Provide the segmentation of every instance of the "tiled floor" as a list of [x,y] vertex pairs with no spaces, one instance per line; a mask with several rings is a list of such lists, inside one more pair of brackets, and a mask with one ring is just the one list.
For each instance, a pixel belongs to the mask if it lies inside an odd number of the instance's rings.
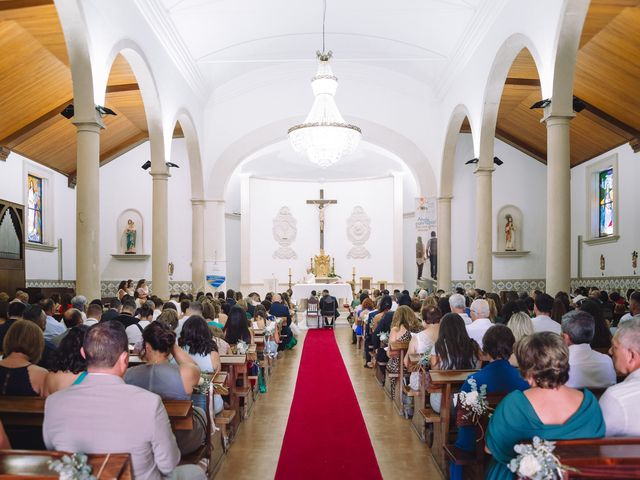
[[[411,429],[408,421],[399,416],[388,398],[376,382],[370,369],[364,369],[360,353],[351,343],[351,334],[349,328],[341,327],[336,329],[336,338],[344,361],[358,399],[380,468],[385,479],[430,478],[439,479],[440,475],[433,464],[427,446],[421,443]],[[269,479],[274,477],[294,391],[296,378],[302,350],[304,335],[303,331],[298,345],[294,350],[286,353],[286,357],[279,362],[269,385],[269,393],[260,396],[248,420],[242,424],[217,477],[224,480]],[[358,454],[355,445],[353,454]]]

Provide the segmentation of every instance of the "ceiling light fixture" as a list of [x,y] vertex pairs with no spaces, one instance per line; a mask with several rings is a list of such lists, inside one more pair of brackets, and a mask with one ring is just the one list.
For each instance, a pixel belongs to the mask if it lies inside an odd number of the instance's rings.
[[359,144],[362,134],[361,129],[354,125],[346,123],[336,106],[334,98],[338,83],[328,63],[332,56],[332,51],[325,52],[325,34],[326,0],[323,1],[322,52],[318,51],[316,55],[319,62],[318,70],[311,83],[315,99],[314,103],[304,123],[296,125],[288,129],[288,134],[292,147],[297,153],[306,154],[310,161],[322,167],[326,168],[339,161],[342,156],[353,153]]
[[536,102],[529,108],[531,109],[541,109],[545,108],[551,104],[551,99],[543,99],[543,100]]
[[[504,162],[496,156],[494,156],[493,159],[493,163],[498,166],[501,166]],[[474,158],[465,162],[465,165],[476,164],[480,163],[478,158]]]

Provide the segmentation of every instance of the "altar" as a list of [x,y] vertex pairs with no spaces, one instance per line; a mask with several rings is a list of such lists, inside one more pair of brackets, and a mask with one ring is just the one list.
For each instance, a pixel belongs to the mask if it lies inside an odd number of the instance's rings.
[[297,284],[292,286],[292,301],[297,304],[298,304],[300,300],[307,300],[311,295],[311,293],[314,289],[319,296],[324,289],[328,290],[331,296],[335,297],[337,300],[344,299],[347,303],[352,304],[353,296],[351,285],[344,283],[314,283],[310,284]]

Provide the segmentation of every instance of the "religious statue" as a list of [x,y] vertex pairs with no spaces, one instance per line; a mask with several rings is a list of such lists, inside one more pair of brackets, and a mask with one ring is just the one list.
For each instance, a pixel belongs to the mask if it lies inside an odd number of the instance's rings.
[[505,217],[506,221],[505,230],[505,251],[516,251],[515,242],[515,234],[516,228],[514,224],[512,215],[508,213]]
[[324,209],[324,205],[320,205],[319,208],[319,218],[320,230],[321,234],[324,234],[325,214]]
[[638,258],[638,253],[637,251],[633,251],[632,254],[632,268],[635,270],[637,268]]
[[606,266],[606,263],[605,258],[603,254],[601,254],[600,257],[600,269],[603,273],[601,274],[604,275],[604,271]]
[[125,246],[125,254],[136,254],[136,236],[137,234],[134,221],[132,219],[128,219],[127,223],[127,227],[124,232]]

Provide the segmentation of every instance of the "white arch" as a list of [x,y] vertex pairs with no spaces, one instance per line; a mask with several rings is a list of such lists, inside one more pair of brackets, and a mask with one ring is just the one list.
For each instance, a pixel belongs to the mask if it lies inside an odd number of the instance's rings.
[[501,98],[507,76],[514,60],[521,51],[526,48],[533,57],[541,84],[542,91],[552,90],[545,85],[546,76],[541,75],[543,63],[535,45],[528,37],[520,33],[516,33],[507,38],[497,51],[484,90],[479,142],[479,167],[492,168],[496,125]]
[[573,82],[578,50],[584,24],[588,11],[590,0],[566,0],[563,12],[560,17],[555,42],[555,56],[553,72],[552,97],[551,111],[553,115],[573,115]]
[[472,118],[466,105],[462,104],[458,104],[453,110],[449,118],[446,131],[442,159],[439,196],[446,197],[452,196],[453,192],[453,177],[455,154],[459,132],[465,117],[469,120],[472,132],[476,131],[472,123]]
[[[286,138],[287,129],[299,119],[294,117],[286,119],[282,119],[257,129],[243,136],[225,149],[212,167],[208,177],[206,188],[208,196],[213,199],[223,199],[229,179],[240,162],[252,154],[276,142]],[[388,128],[370,121],[354,117],[354,122],[360,126],[367,136],[376,140],[371,142],[397,155],[407,166],[413,175],[421,195],[437,195],[437,181],[431,165],[424,153],[409,139]]]
[[[173,117],[171,124],[173,127],[170,132],[168,130],[166,134],[172,137],[177,123],[179,123],[184,134],[187,151],[190,170],[191,193],[192,199],[202,199],[204,192],[203,172],[201,154],[201,148],[198,133],[190,113],[186,108],[180,108]],[[167,149],[167,158],[170,158],[171,152],[170,147]]]

